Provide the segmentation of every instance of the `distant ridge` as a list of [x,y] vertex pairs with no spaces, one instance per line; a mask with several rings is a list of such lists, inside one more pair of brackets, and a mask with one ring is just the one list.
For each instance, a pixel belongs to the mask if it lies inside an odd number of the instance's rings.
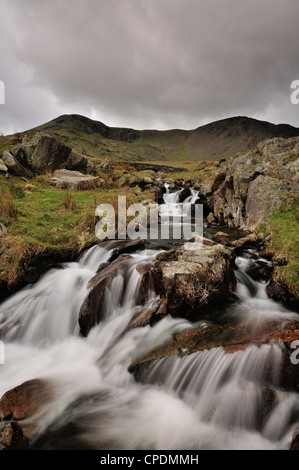
[[129,128],[110,127],[101,122],[95,121],[83,116],[74,114],[75,115],[62,115],[47,123],[23,133],[29,135],[39,131],[55,135],[78,151],[94,157],[107,158],[136,161],[151,160],[163,161],[214,160],[233,157],[236,153],[254,149],[258,142],[271,138],[278,137],[286,138],[299,136],[299,129],[287,124],[276,125],[271,123],[243,116],[233,117],[213,122],[192,130],[185,130],[175,129],[163,131],[155,130],[137,130]]

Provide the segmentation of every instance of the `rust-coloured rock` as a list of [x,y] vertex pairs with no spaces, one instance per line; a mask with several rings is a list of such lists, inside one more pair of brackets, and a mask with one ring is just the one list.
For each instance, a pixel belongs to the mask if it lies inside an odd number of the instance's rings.
[[244,322],[237,325],[225,324],[218,325],[216,324],[208,327],[192,328],[184,331],[175,335],[163,345],[155,349],[144,357],[139,359],[131,366],[130,370],[133,371],[144,364],[154,360],[175,354],[179,354],[180,350],[186,349],[188,354],[217,347],[223,347],[226,353],[230,354],[247,348],[252,345],[258,346],[274,341],[281,345],[283,353],[283,364],[282,364],[280,381],[283,388],[288,391],[299,391],[299,366],[291,363],[291,353],[290,346],[293,340],[298,339],[299,321],[294,321],[284,322],[280,319],[269,319],[258,326],[249,322]]
[[2,397],[0,401],[0,415],[3,419],[7,419],[11,417],[16,420],[22,420],[35,414],[44,404],[48,402],[52,394],[51,385],[49,382],[41,379],[33,379],[22,384],[6,392]]

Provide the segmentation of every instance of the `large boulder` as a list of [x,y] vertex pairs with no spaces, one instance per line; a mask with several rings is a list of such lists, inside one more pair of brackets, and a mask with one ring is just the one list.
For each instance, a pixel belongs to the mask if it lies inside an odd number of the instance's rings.
[[276,138],[261,142],[255,151],[237,155],[227,166],[222,168],[221,173],[215,173],[214,183],[212,187],[213,211],[218,220],[231,227],[252,230],[261,222],[267,222],[272,213],[280,207],[283,193],[298,193],[299,151],[299,137],[288,139]]
[[155,286],[162,299],[165,299],[166,303],[167,312],[174,316],[187,317],[193,312],[205,311],[206,307],[211,305],[228,299],[230,291],[232,293],[236,284],[232,263],[234,256],[232,252],[212,242],[212,244],[204,245],[199,249],[186,249],[183,247],[173,251],[162,253],[157,256],[154,271]]
[[59,141],[59,140],[49,135],[37,133],[32,139],[21,144],[16,147],[6,151],[3,154],[3,161],[10,173],[20,176],[24,176],[30,172],[36,174],[52,172],[58,169],[78,170],[90,173],[94,172],[94,167],[85,156],[73,151],[72,148]]
[[59,188],[71,190],[75,191],[93,189],[105,185],[105,181],[101,178],[95,176],[85,175],[81,172],[62,169],[63,170],[56,170],[53,177],[51,179],[55,184]]

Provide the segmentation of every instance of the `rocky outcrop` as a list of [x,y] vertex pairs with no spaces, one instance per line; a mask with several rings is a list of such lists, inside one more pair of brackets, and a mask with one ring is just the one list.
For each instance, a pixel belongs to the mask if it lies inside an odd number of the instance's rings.
[[231,227],[252,230],[261,222],[267,222],[272,213],[279,208],[283,201],[283,195],[289,193],[298,193],[299,147],[299,138],[295,137],[290,139],[276,138],[261,142],[255,151],[237,155],[231,162],[215,165],[214,177],[201,181],[197,181],[196,185],[202,195],[212,200],[214,215],[219,222],[224,223]]
[[92,189],[105,185],[105,181],[99,177],[87,175],[82,174],[81,172],[62,169],[63,170],[56,170],[53,177],[51,179],[55,184],[59,188],[75,191],[85,190]]
[[185,249],[182,247],[174,251],[164,252],[157,256],[154,268],[154,275],[156,290],[165,301],[167,312],[174,316],[188,317],[193,312],[203,311],[207,306],[229,298],[229,293],[233,292],[236,283],[233,268],[232,269],[233,252],[212,242],[208,241],[208,246],[204,245],[199,249]]
[[254,181],[250,182],[248,189],[248,194],[245,207],[246,217],[246,226],[248,230],[253,230],[258,224],[267,222],[274,211],[280,208],[283,201],[283,193],[287,192],[287,183],[278,179],[267,176],[259,175]]
[[31,140],[25,141],[21,144],[3,153],[3,162],[8,169],[9,173],[19,176],[25,176],[32,173],[37,174],[52,172],[58,169],[63,169],[83,171],[90,174],[94,172],[94,167],[85,156],[73,151],[71,148],[53,137],[43,134],[37,133]]

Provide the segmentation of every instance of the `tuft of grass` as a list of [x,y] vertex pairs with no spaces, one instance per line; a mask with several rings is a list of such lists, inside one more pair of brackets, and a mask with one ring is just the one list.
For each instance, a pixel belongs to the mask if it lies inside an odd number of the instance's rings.
[[17,209],[15,204],[14,199],[9,189],[10,188],[1,188],[0,186],[0,212],[1,216],[2,216],[9,219],[16,219],[17,215]]
[[66,209],[75,212],[77,211],[77,205],[73,195],[70,191],[65,191],[62,198],[62,203]]

